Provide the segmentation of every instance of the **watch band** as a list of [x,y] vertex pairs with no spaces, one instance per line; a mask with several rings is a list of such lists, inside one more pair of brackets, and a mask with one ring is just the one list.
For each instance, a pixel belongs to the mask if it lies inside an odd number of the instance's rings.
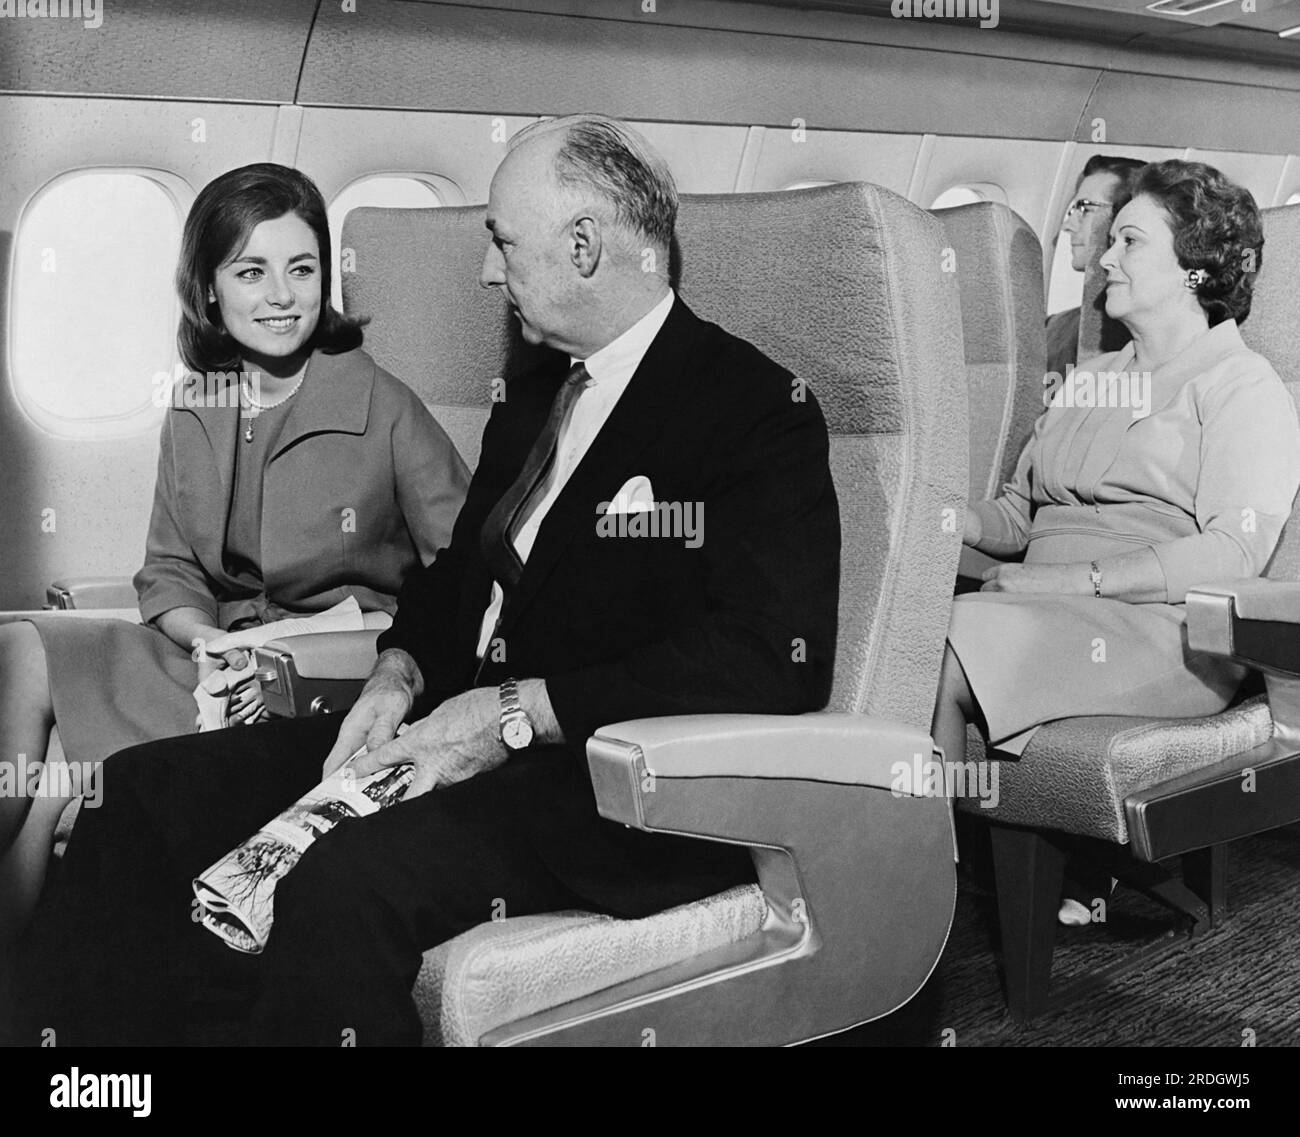
[[518,690],[518,681],[513,678],[508,678],[500,684],[499,691],[503,718],[516,712],[522,713],[522,706]]

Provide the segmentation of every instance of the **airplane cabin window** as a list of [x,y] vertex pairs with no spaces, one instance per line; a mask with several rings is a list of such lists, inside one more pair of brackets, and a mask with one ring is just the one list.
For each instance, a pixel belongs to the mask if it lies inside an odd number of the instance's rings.
[[34,194],[19,219],[11,290],[11,380],[19,406],[44,430],[64,438],[117,438],[156,428],[163,412],[155,377],[172,374],[178,358],[175,345],[178,308],[172,282],[180,245],[184,183],[166,174],[127,170],[96,169],[61,176]]
[[1047,315],[1078,307],[1082,300],[1084,280],[1084,274],[1073,269],[1070,237],[1068,233],[1060,232],[1056,241],[1047,289]]
[[954,186],[940,193],[930,205],[930,209],[939,209],[950,208],[982,201],[988,199],[970,186]]
[[431,183],[416,175],[383,174],[364,177],[346,186],[334,199],[328,208],[328,217],[333,248],[333,262],[332,301],[336,309],[342,310],[342,279],[340,251],[343,223],[348,213],[357,207],[420,208],[441,207],[445,202]]

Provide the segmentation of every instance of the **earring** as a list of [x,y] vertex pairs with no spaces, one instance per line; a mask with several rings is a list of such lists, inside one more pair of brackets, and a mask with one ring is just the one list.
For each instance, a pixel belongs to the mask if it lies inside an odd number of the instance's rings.
[[1194,290],[1200,287],[1208,278],[1208,274],[1201,270],[1190,270],[1187,274],[1185,285],[1189,290]]

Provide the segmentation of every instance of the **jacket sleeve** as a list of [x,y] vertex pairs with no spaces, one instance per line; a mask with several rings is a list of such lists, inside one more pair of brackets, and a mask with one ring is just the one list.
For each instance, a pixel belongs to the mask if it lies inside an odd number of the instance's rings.
[[145,563],[132,580],[138,595],[142,619],[148,624],[165,612],[180,607],[192,607],[203,611],[213,625],[218,623],[218,608],[210,579],[199,562],[180,522],[180,508],[174,474],[177,457],[175,446],[173,412],[169,410],[163,424],[153,507],[148,531]]
[[1211,384],[1200,410],[1202,416],[1198,479],[1194,506],[1198,532],[1153,547],[1164,572],[1169,603],[1184,603],[1189,589],[1198,584],[1257,576],[1264,570],[1288,518],[1300,481],[1300,433],[1293,400],[1270,367],[1235,382]]
[[973,547],[994,557],[1010,557],[1025,550],[1032,524],[1032,487],[1041,434],[1047,420],[1047,414],[1040,414],[1036,422],[1033,433],[1021,454],[1011,480],[1004,485],[1001,495],[995,499],[970,503],[970,509],[979,518],[980,534]]
[[811,393],[803,403],[791,398],[790,375],[756,354],[736,370],[749,376],[729,402],[728,419],[718,425],[709,472],[701,482],[703,612],[615,659],[545,677],[551,703],[569,746],[577,749],[604,724],[633,718],[696,713],[799,713],[823,708],[831,690],[838,613],[840,530],[825,421]]
[[470,478],[468,469],[450,438],[417,396],[410,392],[394,422],[391,438],[397,502],[423,565],[431,563],[439,552],[450,544],[456,519],[465,500]]

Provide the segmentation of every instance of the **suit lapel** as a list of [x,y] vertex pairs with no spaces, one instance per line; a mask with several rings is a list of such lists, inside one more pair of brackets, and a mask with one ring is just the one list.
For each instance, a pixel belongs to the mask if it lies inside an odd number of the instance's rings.
[[677,297],[665,323],[650,346],[615,407],[543,520],[519,583],[507,603],[502,616],[502,632],[506,631],[528,606],[582,525],[595,527],[597,503],[610,500],[622,484],[635,458],[658,436],[682,404],[682,388],[695,379],[690,372],[693,354],[706,325]]

